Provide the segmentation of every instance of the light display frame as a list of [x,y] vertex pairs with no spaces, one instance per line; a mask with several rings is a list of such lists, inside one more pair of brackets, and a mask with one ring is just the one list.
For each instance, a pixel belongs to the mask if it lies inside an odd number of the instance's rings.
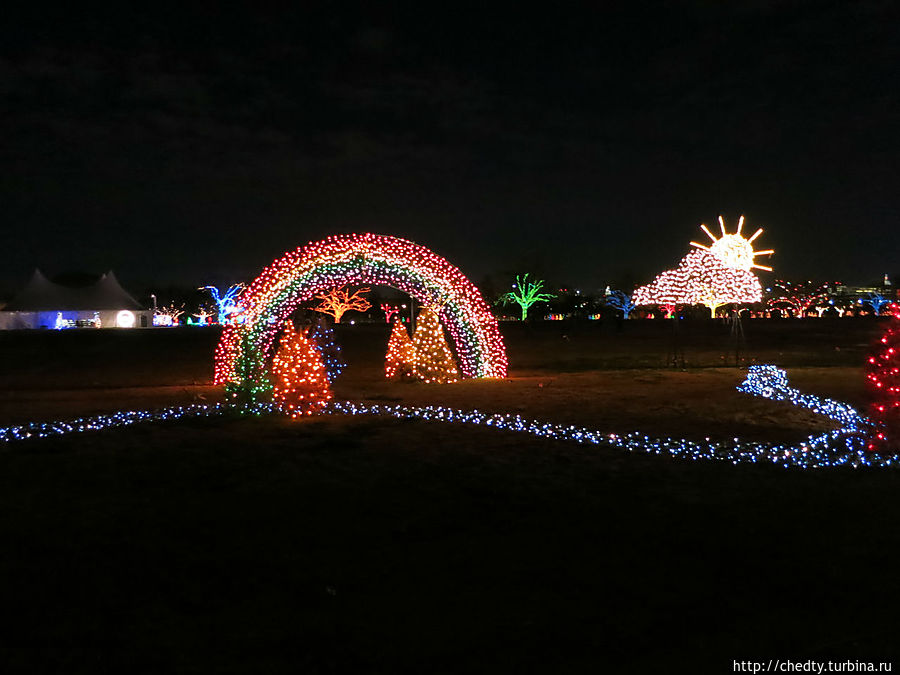
[[215,383],[251,390],[251,401],[266,397],[266,366],[278,328],[298,306],[333,288],[348,285],[386,285],[406,293],[421,303],[441,305],[440,322],[448,329],[462,374],[467,378],[504,378],[508,372],[506,349],[496,320],[477,287],[457,268],[425,247],[400,238],[370,233],[334,235],[289,252],[269,265],[241,296],[240,324],[223,333],[215,357]]

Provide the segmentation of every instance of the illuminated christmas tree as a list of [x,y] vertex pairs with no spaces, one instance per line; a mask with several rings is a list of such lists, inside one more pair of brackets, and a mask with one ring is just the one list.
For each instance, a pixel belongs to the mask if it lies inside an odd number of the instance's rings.
[[316,323],[310,332],[308,338],[318,350],[325,368],[329,384],[334,382],[346,366],[340,346],[335,343],[334,331],[322,316]]
[[403,323],[398,319],[394,323],[385,358],[385,374],[387,378],[404,377],[412,375],[415,359],[415,349]]
[[893,304],[889,312],[894,316],[867,362],[867,378],[874,401],[870,407],[870,417],[876,426],[873,436],[868,443],[869,450],[888,450],[894,452],[900,450],[900,320],[900,308]]
[[689,253],[676,268],[662,273],[651,283],[636,290],[632,299],[635,305],[659,305],[702,304],[708,307],[713,318],[717,307],[729,303],[748,303],[761,301],[762,289],[756,276],[749,271],[724,264],[717,255],[704,249]]
[[454,382],[459,379],[459,375],[454,358],[446,342],[436,307],[431,306],[423,309],[418,317],[415,331],[412,342],[415,353],[413,376],[427,383],[445,383]]
[[314,344],[302,334],[295,332],[293,325],[288,320],[272,365],[273,400],[277,407],[294,418],[321,412],[332,396],[325,368],[320,355]]

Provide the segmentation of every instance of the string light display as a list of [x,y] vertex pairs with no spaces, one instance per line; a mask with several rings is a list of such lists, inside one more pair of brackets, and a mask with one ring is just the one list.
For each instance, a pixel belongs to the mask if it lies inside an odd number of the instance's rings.
[[198,312],[192,315],[197,319],[196,325],[201,325],[205,326],[210,324],[211,319],[213,315],[209,308],[203,305],[198,308]]
[[209,291],[217,309],[217,323],[223,326],[240,313],[241,307],[239,303],[239,298],[247,286],[242,283],[237,283],[232,285],[221,294],[217,287],[209,285],[197,289]]
[[147,411],[126,411],[110,414],[76,418],[70,420],[27,424],[0,428],[0,443],[6,443],[112,429],[124,427],[139,423],[156,422],[166,422],[234,413],[238,415],[251,414],[256,415],[269,414],[275,411],[271,405],[258,404],[254,406],[237,406],[226,404],[193,404],[193,405],[170,407],[159,410]]
[[793,405],[806,408],[817,414],[825,416],[839,423],[844,432],[862,432],[870,426],[870,422],[849,405],[826,398],[803,394],[796,389],[788,386],[786,371],[771,365],[749,366],[747,377],[743,383],[737,387],[739,391],[775,401],[787,401]]
[[366,293],[370,292],[370,288],[366,287],[356,290],[351,294],[347,288],[336,288],[314,296],[321,302],[312,310],[332,316],[336,324],[340,324],[341,318],[346,311],[356,311],[363,312],[371,308],[371,303],[362,296]]
[[[699,460],[722,461],[733,463],[771,463],[779,466],[811,469],[834,467],[890,467],[900,464],[900,453],[884,451],[868,451],[864,433],[860,433],[869,424],[851,406],[835,401],[802,394],[789,386],[784,371],[773,366],[753,366],[738,389],[744,392],[805,407],[839,422],[841,429],[811,436],[797,444],[743,442],[736,438],[726,442],[701,441],[667,438],[657,439],[635,432],[620,434],[528,420],[517,415],[489,414],[475,410],[467,412],[436,406],[421,407],[366,405],[349,402],[331,402],[321,410],[326,414],[375,415],[435,422],[471,424],[488,428],[529,434],[541,437],[622,449],[629,451]],[[126,412],[61,422],[37,423],[0,429],[0,442],[10,442],[120,427],[142,422],[164,421],[225,414],[260,415],[282,412],[273,403],[182,406],[158,411]]]
[[427,383],[448,383],[458,381],[459,375],[453,355],[448,346],[444,336],[437,309],[433,306],[423,307],[417,318],[416,327],[412,340],[414,359],[412,371],[412,376]]
[[883,309],[887,308],[889,313],[894,307],[890,299],[878,293],[873,293],[865,293],[859,300],[859,305],[869,305],[873,310],[876,316],[881,315]]
[[383,303],[379,306],[385,315],[385,319],[386,323],[390,324],[392,316],[399,314],[400,308],[399,306],[393,305],[387,303]]
[[513,286],[513,290],[500,296],[497,300],[505,305],[508,304],[518,304],[521,309],[521,320],[525,321],[527,317],[528,309],[537,302],[546,301],[555,298],[555,294],[539,293],[543,287],[544,281],[542,280],[532,281],[528,279],[529,274],[525,274],[523,278],[517,275],[516,282]]
[[243,323],[237,327],[236,338],[224,333],[216,353],[214,382],[245,390],[251,400],[256,400],[257,381],[265,376],[265,362],[271,351],[278,328],[297,306],[312,299],[315,295],[346,284],[366,284],[390,286],[410,295],[424,305],[439,303],[441,320],[451,336],[463,376],[469,378],[503,378],[507,372],[506,350],[495,319],[477,288],[455,267],[426,248],[399,238],[368,233],[332,236],[289,252],[266,268],[241,297]]
[[876,427],[869,441],[869,450],[890,448],[894,450],[900,450],[900,320],[900,308],[891,304],[889,311],[893,318],[866,363],[866,376],[873,401],[870,407],[870,415]]
[[724,264],[729,267],[749,272],[753,268],[772,271],[772,267],[756,264],[754,258],[761,255],[772,255],[774,250],[767,250],[755,251],[752,242],[762,234],[763,229],[759,228],[750,238],[744,238],[741,233],[745,218],[741,215],[735,233],[727,233],[723,217],[719,215],[718,220],[721,231],[721,237],[717,237],[702,223],[700,227],[712,241],[711,247],[695,242],[690,242],[691,245],[711,252]]
[[609,290],[604,299],[604,304],[620,311],[623,313],[623,319],[628,319],[630,314],[634,309],[636,305],[633,301],[631,296],[620,290]]
[[415,361],[415,349],[405,326],[399,320],[394,323],[385,358],[385,376],[389,379],[397,377],[408,377],[412,375]]
[[333,383],[346,366],[340,346],[335,341],[334,331],[322,316],[318,320],[309,333],[308,337],[318,351],[324,365],[329,384]]
[[153,326],[162,327],[170,327],[179,325],[179,317],[184,314],[183,305],[177,306],[173,303],[169,305],[157,308],[154,312],[152,322]]
[[752,272],[724,264],[716,254],[706,250],[698,250],[690,253],[683,259],[677,268],[662,273],[652,282],[635,290],[632,300],[635,305],[689,305],[702,304],[708,307],[713,318],[717,307],[729,303],[749,303],[761,301],[762,289],[757,278]]
[[287,320],[280,344],[272,363],[273,395],[273,402],[278,409],[293,418],[320,413],[332,397],[327,375],[320,355],[314,344],[302,333],[295,332],[293,324]]
[[814,286],[811,281],[797,283],[776,279],[773,285],[773,295],[767,302],[767,306],[778,309],[789,308],[794,316],[802,317],[819,305],[825,305],[828,301],[827,285]]

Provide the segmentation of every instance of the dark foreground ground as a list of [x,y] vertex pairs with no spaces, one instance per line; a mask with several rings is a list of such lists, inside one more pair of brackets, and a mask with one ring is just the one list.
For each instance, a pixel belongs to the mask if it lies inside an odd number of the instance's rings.
[[[321,418],[299,422],[276,419],[210,420],[161,425],[8,446],[0,454],[0,672],[440,673],[445,672],[733,672],[733,661],[779,659],[896,660],[900,585],[894,561],[900,551],[900,475],[896,471],[838,470],[817,472],[701,463],[578,446],[483,429],[357,418]],[[435,388],[384,383],[377,377],[387,333],[382,327],[346,327],[339,334],[352,365],[337,390],[339,397],[418,404],[430,401],[618,431],[637,429],[660,435],[796,439],[828,426],[813,416],[733,392],[741,377],[727,327],[694,323],[677,337],[686,362],[666,367],[674,341],[669,326],[505,326],[513,371],[507,382],[469,382]],[[0,424],[218,397],[208,384],[213,333],[158,331],[140,334],[0,335]],[[737,362],[780,362],[802,389],[864,404],[861,368],[865,348],[878,332],[875,322],[806,322],[745,326],[747,344]]]

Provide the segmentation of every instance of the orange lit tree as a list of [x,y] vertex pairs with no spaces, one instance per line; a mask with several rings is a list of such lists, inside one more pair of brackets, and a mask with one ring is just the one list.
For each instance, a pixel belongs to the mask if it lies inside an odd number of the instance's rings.
[[401,321],[397,319],[394,323],[385,358],[385,374],[388,379],[412,375],[415,359],[415,349],[405,327]]
[[423,309],[418,317],[416,329],[412,341],[415,354],[413,369],[413,376],[427,383],[446,383],[458,381],[459,376],[454,357],[445,339],[436,307],[430,306]]
[[347,311],[358,311],[362,312],[368,310],[371,306],[370,302],[361,296],[371,290],[367,287],[361,288],[351,294],[346,286],[314,296],[321,303],[312,310],[332,316],[336,324],[340,323],[342,315]]
[[321,412],[332,396],[325,367],[317,347],[303,334],[295,331],[292,323],[288,320],[272,365],[273,401],[280,410],[294,418]]

